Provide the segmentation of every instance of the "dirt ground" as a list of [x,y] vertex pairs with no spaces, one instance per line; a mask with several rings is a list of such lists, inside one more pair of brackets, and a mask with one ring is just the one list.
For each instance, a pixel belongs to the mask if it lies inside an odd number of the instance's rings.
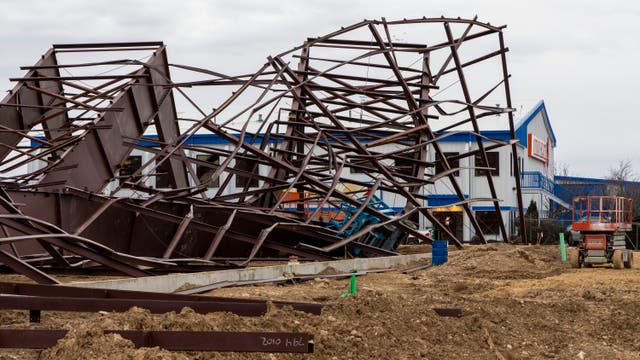
[[[606,268],[571,269],[560,261],[558,248],[554,246],[530,247],[497,244],[470,247],[451,257],[448,264],[407,274],[398,271],[368,274],[357,279],[357,295],[344,298],[339,296],[348,290],[349,280],[317,279],[297,284],[266,285],[218,289],[207,295],[331,303],[319,317],[287,309],[273,309],[261,317],[241,317],[227,313],[196,314],[188,308],[176,313],[153,315],[144,309],[134,308],[125,313],[82,314],[43,312],[41,324],[28,324],[28,313],[21,311],[0,311],[0,326],[4,328],[68,328],[71,332],[53,348],[42,351],[28,350],[0,350],[0,359],[331,359],[582,359],[640,359],[640,268],[617,270]],[[144,329],[308,332],[315,335],[315,354],[206,353],[170,352],[156,348],[134,349],[130,342],[114,334],[104,335],[101,329]],[[462,310],[462,317],[440,317],[433,308],[456,308]]]

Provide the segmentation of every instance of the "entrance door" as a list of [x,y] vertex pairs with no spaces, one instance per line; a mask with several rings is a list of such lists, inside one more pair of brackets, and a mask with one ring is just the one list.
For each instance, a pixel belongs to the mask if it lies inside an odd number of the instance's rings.
[[[460,211],[440,211],[434,213],[437,220],[442,224],[448,227],[451,232],[455,235],[458,240],[462,241],[463,227],[463,213]],[[436,235],[435,239],[444,240],[449,240],[446,236],[446,234],[436,229]]]

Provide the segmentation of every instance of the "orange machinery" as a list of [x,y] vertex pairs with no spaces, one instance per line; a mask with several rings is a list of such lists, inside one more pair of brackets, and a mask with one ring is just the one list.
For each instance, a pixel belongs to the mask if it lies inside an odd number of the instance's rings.
[[626,248],[626,233],[632,229],[632,200],[627,198],[607,196],[581,196],[573,198],[573,216],[572,231],[580,233],[576,248],[569,250],[569,261],[573,267],[591,266],[595,264],[613,264],[613,268],[632,267],[633,261],[633,251]]

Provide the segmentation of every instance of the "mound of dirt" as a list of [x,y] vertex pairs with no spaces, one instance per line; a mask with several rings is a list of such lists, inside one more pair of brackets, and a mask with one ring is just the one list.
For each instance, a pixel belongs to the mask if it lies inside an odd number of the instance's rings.
[[135,349],[134,344],[129,340],[122,338],[120,335],[111,333],[104,333],[102,324],[94,322],[79,322],[69,326],[69,330],[66,336],[58,341],[57,345],[41,352],[39,359],[45,360],[76,359],[104,359],[129,360],[140,359],[185,360],[190,359],[186,355],[167,351],[157,347],[151,348],[143,348]]
[[[67,322],[73,331],[54,348],[42,352],[43,358],[118,358],[274,359],[467,359],[538,359],[543,358],[640,359],[640,322],[640,307],[636,305],[640,294],[640,269],[613,270],[608,268],[572,269],[560,260],[557,246],[516,246],[494,244],[467,248],[450,256],[449,263],[405,275],[399,272],[369,274],[357,278],[357,294],[344,298],[339,297],[348,289],[349,279],[321,279],[295,284],[263,284],[259,286],[217,289],[209,295],[296,301],[319,301],[331,304],[319,316],[271,306],[265,315],[258,317],[243,317],[227,313],[198,314],[187,308],[177,313],[154,314],[136,307],[124,313],[81,314],[44,312],[41,326]],[[167,352],[161,349],[134,349],[129,341],[103,333],[102,329],[245,331],[301,332],[315,334],[315,354],[288,354],[187,352]],[[18,318],[15,313],[2,312],[12,324],[6,327],[24,327],[27,317]],[[461,311],[461,317],[438,316],[434,307]],[[30,356],[37,359],[38,352],[33,351]]]
[[569,268],[568,264],[560,262],[560,252],[557,246],[515,246],[499,243],[501,244],[482,245],[468,247],[455,256],[450,256],[448,264],[438,270],[438,273],[456,276],[471,276],[475,278],[504,279],[518,279],[541,278],[560,273]]

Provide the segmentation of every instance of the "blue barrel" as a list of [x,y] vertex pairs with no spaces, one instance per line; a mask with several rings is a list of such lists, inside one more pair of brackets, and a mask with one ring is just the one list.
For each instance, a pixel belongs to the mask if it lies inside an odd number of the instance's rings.
[[432,243],[432,265],[440,265],[445,264],[448,260],[448,240],[434,240]]

